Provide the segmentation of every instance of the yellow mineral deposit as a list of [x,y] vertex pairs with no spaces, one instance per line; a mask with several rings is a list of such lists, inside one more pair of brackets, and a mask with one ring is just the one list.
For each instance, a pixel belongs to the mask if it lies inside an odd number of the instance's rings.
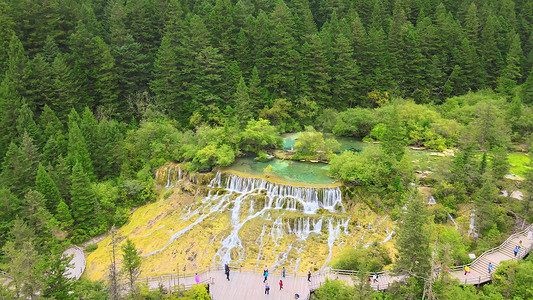
[[[117,258],[120,267],[121,255],[120,246],[128,237],[134,242],[142,258],[141,273],[144,277],[176,273],[179,265],[179,272],[191,272],[215,264],[223,264],[229,259],[231,264],[249,267],[260,267],[266,264],[272,267],[285,266],[288,271],[318,270],[330,262],[346,247],[360,247],[381,241],[392,253],[393,249],[389,240],[394,227],[390,218],[374,214],[364,203],[355,203],[344,208],[340,202],[325,197],[340,197],[334,187],[323,190],[306,187],[283,186],[279,183],[269,183],[260,178],[248,179],[229,174],[194,175],[186,174],[176,165],[167,165],[157,171],[156,179],[160,197],[157,201],[138,208],[132,215],[129,222],[118,230]],[[91,280],[106,279],[111,258],[111,242],[109,236],[98,244],[98,249],[88,254],[85,276]],[[306,202],[308,198],[320,202],[320,210]],[[274,195],[283,191],[285,197],[292,197],[290,201]],[[246,185],[256,185],[261,188],[251,191]],[[231,182],[231,188],[224,183]]]

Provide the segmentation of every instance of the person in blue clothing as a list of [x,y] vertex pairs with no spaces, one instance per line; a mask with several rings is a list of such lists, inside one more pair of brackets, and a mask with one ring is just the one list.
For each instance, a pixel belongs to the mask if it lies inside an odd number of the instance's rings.
[[282,277],[285,278],[286,271],[284,266],[283,268],[282,271]]
[[270,285],[269,287],[268,281],[265,286],[265,294],[267,294],[268,296],[270,289]]
[[267,281],[268,277],[268,271],[267,269],[264,273],[264,283]]
[[489,262],[488,269],[488,273],[491,274],[492,270],[494,267],[492,263],[493,262]]
[[516,246],[514,250],[514,256],[517,257],[517,255],[520,249],[520,246]]

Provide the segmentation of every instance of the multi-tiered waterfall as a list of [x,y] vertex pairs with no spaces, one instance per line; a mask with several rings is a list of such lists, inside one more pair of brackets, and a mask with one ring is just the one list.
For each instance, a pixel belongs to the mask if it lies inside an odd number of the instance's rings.
[[[190,271],[212,265],[230,264],[251,267],[268,265],[271,271],[283,266],[289,271],[305,271],[310,268],[317,269],[327,266],[344,248],[385,241],[390,231],[384,232],[392,223],[375,222],[375,216],[366,206],[355,204],[345,205],[340,188],[336,186],[302,186],[273,182],[263,178],[241,176],[228,172],[219,172],[215,174],[194,174],[182,170],[178,164],[171,164],[157,171],[156,176],[157,185],[165,190],[158,201],[138,209],[132,218],[132,222],[121,228],[121,235],[129,237],[135,243],[143,258],[143,272],[150,274],[175,273],[179,267],[180,271]],[[93,252],[90,257],[104,257],[108,251],[105,245]],[[93,269],[100,269],[93,264]],[[372,226],[366,225],[373,222]]]

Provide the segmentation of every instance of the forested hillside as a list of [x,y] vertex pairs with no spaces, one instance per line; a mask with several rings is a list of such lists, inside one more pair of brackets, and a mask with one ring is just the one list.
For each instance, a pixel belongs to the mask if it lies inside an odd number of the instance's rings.
[[[533,0],[196,0],[0,0],[0,267],[24,282],[20,295],[28,297],[36,294],[63,299],[71,287],[50,280],[65,267],[58,253],[68,243],[79,243],[128,221],[130,208],[155,200],[154,170],[169,161],[181,161],[191,171],[208,171],[217,166],[229,166],[239,154],[254,153],[262,157],[280,145],[279,133],[305,130],[382,141],[384,152],[363,154],[347,153],[330,157],[332,175],[349,185],[367,188],[383,197],[386,209],[397,209],[413,174],[402,158],[404,145],[423,146],[440,151],[455,147],[462,148],[450,171],[439,172],[437,194],[452,215],[457,205],[475,199],[495,198],[495,184],[507,173],[506,151],[514,144],[529,144],[533,125]],[[485,205],[487,216],[497,216],[498,229],[482,222],[481,234],[509,229],[504,220],[505,211],[497,210],[492,202]],[[532,215],[530,205],[514,209],[521,217]],[[374,159],[384,159],[383,165],[371,164]],[[533,174],[527,173],[529,188]],[[373,201],[381,209],[382,201]]]

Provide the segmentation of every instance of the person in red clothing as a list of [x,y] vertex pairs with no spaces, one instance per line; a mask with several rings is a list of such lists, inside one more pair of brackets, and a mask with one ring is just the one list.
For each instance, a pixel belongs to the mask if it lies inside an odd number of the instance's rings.
[[279,282],[280,290],[283,289],[283,282],[281,279]]

